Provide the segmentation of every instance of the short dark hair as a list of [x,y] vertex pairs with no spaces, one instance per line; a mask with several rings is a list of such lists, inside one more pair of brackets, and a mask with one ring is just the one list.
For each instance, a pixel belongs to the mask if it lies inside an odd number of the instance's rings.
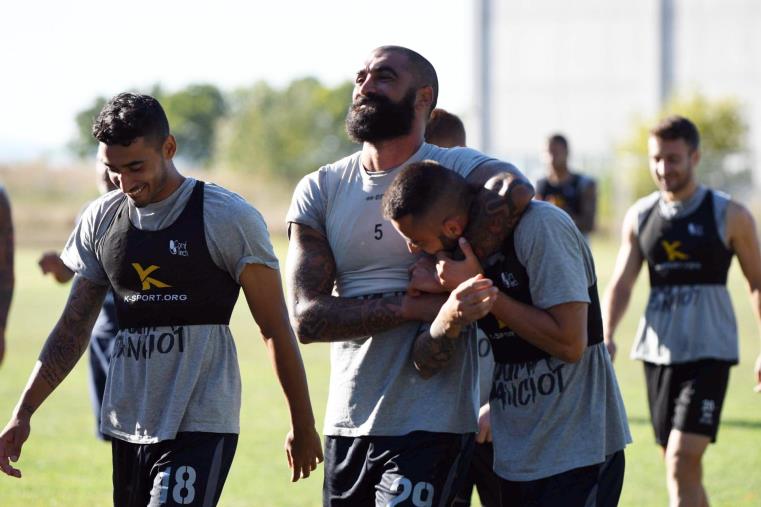
[[420,87],[427,86],[431,86],[433,90],[433,100],[431,106],[431,111],[436,107],[439,89],[437,74],[432,64],[424,57],[418,53],[410,49],[400,46],[388,45],[377,48],[373,52],[397,52],[405,55],[411,65],[411,68],[416,78],[416,86]]
[[671,115],[661,120],[655,127],[650,130],[651,135],[664,140],[672,140],[683,139],[691,150],[689,151],[694,151],[699,148],[700,138],[698,130],[694,123],[684,117],[677,115]]
[[142,137],[159,148],[170,133],[168,120],[160,103],[153,97],[146,95],[131,93],[120,93],[106,103],[95,120],[92,127],[92,134],[98,141],[108,145],[116,145],[129,146],[137,137]]
[[426,160],[409,164],[400,171],[384,194],[382,205],[384,218],[391,220],[398,220],[409,215],[415,218],[420,218],[429,212],[440,202],[446,202],[448,208],[454,211],[469,209],[472,196],[471,188],[462,176],[432,160]]
[[556,143],[560,144],[564,147],[567,152],[569,148],[569,145],[567,139],[563,134],[555,133],[548,138],[548,144]]
[[466,142],[466,132],[462,121],[455,115],[441,108],[437,108],[432,111],[426,126],[425,135],[426,142],[444,147],[465,146]]

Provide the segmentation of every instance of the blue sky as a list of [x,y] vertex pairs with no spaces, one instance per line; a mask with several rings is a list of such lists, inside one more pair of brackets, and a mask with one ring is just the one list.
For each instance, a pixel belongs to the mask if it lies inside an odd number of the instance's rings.
[[111,96],[123,90],[160,83],[171,91],[192,82],[210,82],[227,91],[263,79],[280,86],[295,78],[312,75],[331,85],[352,77],[370,50],[382,44],[401,44],[416,50],[431,60],[439,73],[441,85],[440,105],[456,112],[468,108],[472,88],[474,4],[468,0],[386,0],[372,3],[357,0],[236,2],[225,0],[206,2],[172,0],[119,2],[84,0],[50,2],[32,1],[6,3],[0,17],[0,42],[4,79],[0,80],[0,161],[57,156],[74,131],[73,116],[99,95]]

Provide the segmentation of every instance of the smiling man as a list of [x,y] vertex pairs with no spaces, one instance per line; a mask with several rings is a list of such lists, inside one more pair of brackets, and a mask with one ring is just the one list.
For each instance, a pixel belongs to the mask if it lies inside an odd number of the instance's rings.
[[411,161],[438,159],[475,184],[482,184],[492,176],[501,177],[506,191],[504,200],[514,220],[533,196],[533,189],[514,167],[467,148],[444,149],[424,142],[426,122],[437,101],[438,79],[431,63],[415,51],[394,45],[374,49],[358,71],[346,123],[348,134],[362,145],[362,150],[307,175],[296,188],[288,214],[290,241],[287,269],[291,309],[297,334],[302,342],[331,342],[331,377],[324,429],[326,454],[323,504],[329,506],[406,505],[448,505],[456,490],[456,480],[467,461],[477,427],[477,356],[475,331],[459,344],[449,369],[426,381],[417,374],[410,358],[412,343],[426,321],[431,323],[444,299],[437,295],[407,295],[408,269],[417,260],[381,213],[381,198],[401,166]]
[[[648,145],[651,174],[659,190],[631,206],[624,220],[621,246],[612,278],[604,299],[605,341],[613,358],[616,352],[614,333],[627,307],[633,287],[643,262],[647,262],[651,287],[649,300],[632,348],[632,357],[643,361],[653,430],[666,462],[670,506],[703,506],[709,503],[702,481],[702,457],[709,443],[715,441],[731,366],[738,362],[737,328],[726,282],[732,257],[736,254],[748,283],[757,316],[761,317],[761,255],[754,222],[748,210],[724,194],[699,185],[695,177],[695,169],[700,161],[699,134],[695,125],[686,118],[672,115],[651,130]],[[756,391],[761,390],[761,359],[759,355],[755,368]]]
[[285,443],[293,480],[308,476],[322,458],[300,354],[288,320],[278,267],[263,218],[236,193],[180,175],[173,162],[177,147],[161,105],[150,96],[122,93],[107,103],[93,125],[93,136],[99,141],[98,156],[118,190],[107,193],[87,207],[60,257],[76,275],[62,316],[45,343],[37,363],[10,420],[0,436],[0,470],[13,477],[22,476],[8,461],[18,461],[22,445],[29,436],[31,416],[70,372],[86,348],[90,332],[109,285],[113,288],[119,326],[103,400],[101,431],[112,437],[114,504],[118,506],[175,505],[216,505],[237,448],[241,389],[236,350],[228,324],[241,287],[266,344],[287,399],[291,418],[291,430]]

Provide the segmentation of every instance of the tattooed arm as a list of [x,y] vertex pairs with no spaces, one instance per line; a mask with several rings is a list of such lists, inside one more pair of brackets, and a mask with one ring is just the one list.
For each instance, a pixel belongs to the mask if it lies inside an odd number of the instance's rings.
[[68,300],[61,316],[45,343],[27,384],[14,410],[10,420],[0,435],[0,470],[10,476],[21,477],[21,471],[10,465],[9,460],[14,462],[18,460],[23,444],[29,436],[31,417],[43,402],[70,372],[87,347],[89,336],[106,294],[108,287],[98,285],[80,276],[75,276]]
[[14,275],[14,234],[10,203],[6,193],[4,189],[0,188],[0,364],[2,363],[5,350],[5,334],[7,319],[13,293],[15,280]]
[[287,263],[287,284],[291,314],[295,332],[302,343],[339,341],[368,336],[393,328],[408,320],[433,321],[443,300],[442,296],[393,296],[374,299],[342,298],[331,295],[336,275],[336,265],[329,243],[323,235],[312,228],[293,222],[290,227],[290,241]]
[[438,313],[429,330],[423,332],[417,336],[413,348],[413,362],[420,375],[424,378],[429,378],[447,365],[456,351],[457,343],[462,335],[467,335],[469,324],[483,317],[489,313],[497,297],[498,289],[494,287],[492,281],[479,274],[461,283],[450,293],[449,297]]

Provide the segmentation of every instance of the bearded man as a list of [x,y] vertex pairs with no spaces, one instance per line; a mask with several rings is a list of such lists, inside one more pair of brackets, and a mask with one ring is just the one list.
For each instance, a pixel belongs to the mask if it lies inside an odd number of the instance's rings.
[[444,149],[424,142],[425,123],[436,104],[439,83],[432,64],[415,51],[396,46],[377,47],[356,74],[352,102],[346,121],[348,134],[362,145],[362,150],[305,176],[295,190],[288,216],[290,244],[287,266],[290,309],[297,336],[304,343],[327,342],[331,343],[331,379],[324,427],[326,459],[323,504],[333,506],[396,505],[449,505],[457,489],[457,478],[466,466],[477,428],[479,393],[475,326],[468,327],[469,336],[458,344],[446,369],[427,379],[418,374],[410,354],[416,336],[432,322],[445,298],[439,295],[407,293],[410,267],[417,259],[382,214],[381,198],[402,165],[427,159],[437,160],[479,186],[490,180],[501,196],[493,214],[507,221],[514,221],[533,196],[533,188],[515,167],[467,148]]

